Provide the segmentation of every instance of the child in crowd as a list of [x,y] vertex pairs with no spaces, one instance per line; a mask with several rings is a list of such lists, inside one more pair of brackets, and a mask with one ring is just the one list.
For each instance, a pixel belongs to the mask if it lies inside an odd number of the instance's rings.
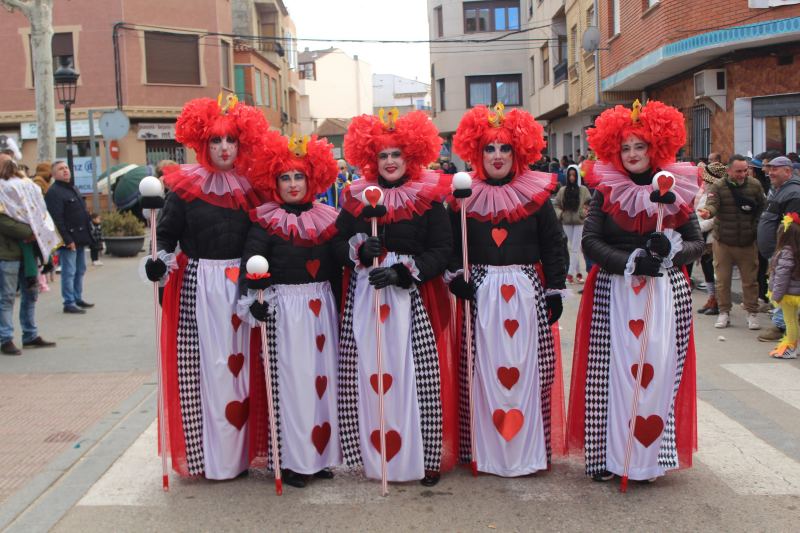
[[101,218],[100,214],[90,213],[90,216],[92,225],[91,232],[93,239],[93,243],[90,248],[91,259],[93,266],[103,266],[103,262],[99,260],[99,256],[103,248],[102,232],[101,223]]
[[800,307],[800,260],[798,256],[800,252],[800,216],[796,213],[787,213],[777,231],[777,243],[776,252],[771,259],[769,269],[769,294],[771,299],[783,309],[786,326],[786,333],[775,348],[770,353],[771,357],[782,359],[797,359],[798,325],[798,307]]

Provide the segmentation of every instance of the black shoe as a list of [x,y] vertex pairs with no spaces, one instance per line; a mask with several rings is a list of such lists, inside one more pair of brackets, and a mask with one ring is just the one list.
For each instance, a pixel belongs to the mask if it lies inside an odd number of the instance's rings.
[[63,308],[63,312],[69,314],[84,314],[87,312],[83,309],[82,309],[76,305],[65,305]]
[[37,336],[32,340],[27,342],[23,341],[23,348],[39,348],[56,347],[56,342],[46,341],[39,336]]
[[78,300],[77,302],[76,300],[76,305],[81,308],[85,309],[94,307],[95,304],[86,302],[82,300]]
[[318,479],[324,479],[329,480],[334,478],[334,474],[331,470],[327,469],[323,469],[313,474],[313,478],[314,477]]
[[0,344],[0,350],[4,355],[8,355],[12,356],[21,355],[22,351],[18,348],[16,346],[12,341],[8,341]]
[[592,475],[592,480],[596,482],[606,482],[611,480],[614,478],[614,474],[606,470]]
[[425,477],[420,481],[421,485],[428,487],[432,487],[436,485],[440,480],[440,473],[437,471],[426,471]]
[[294,472],[290,470],[285,470],[281,469],[281,478],[284,483],[291,486],[298,488],[305,488],[307,484],[307,476],[300,474]]

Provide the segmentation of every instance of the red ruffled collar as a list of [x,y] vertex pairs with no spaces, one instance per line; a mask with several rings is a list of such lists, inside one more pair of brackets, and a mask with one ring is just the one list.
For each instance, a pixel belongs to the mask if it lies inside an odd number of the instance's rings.
[[199,199],[218,207],[248,211],[261,203],[253,188],[245,177],[239,174],[235,170],[223,171],[210,171],[200,164],[184,164],[165,168],[164,181],[168,189],[176,194],[186,202]]
[[[479,179],[472,172],[472,194],[466,201],[467,216],[484,222],[489,221],[494,224],[506,220],[513,223],[523,219],[536,212],[550,197],[557,185],[557,176],[549,173],[528,170],[516,176],[508,183],[504,185],[490,185],[486,181]],[[454,211],[458,212],[463,201],[455,198],[451,195],[448,199],[448,204]]]
[[[586,181],[589,186],[598,190],[603,194],[604,200],[602,210],[612,218],[614,222],[626,231],[642,234],[654,231],[656,227],[658,206],[649,199],[652,189],[651,185],[637,185],[625,174],[616,169],[612,164],[599,161],[592,166],[591,171],[586,177]],[[673,191],[677,197],[675,203],[664,205],[663,228],[676,228],[686,223],[694,210],[693,205],[694,199],[699,189],[698,180],[698,169],[692,163],[672,163],[661,168],[675,175],[676,181]]]
[[[387,214],[379,219],[380,224],[397,222],[403,220],[408,220],[429,210],[434,202],[442,202],[450,190],[452,179],[451,175],[426,170],[422,172],[420,179],[410,180],[400,186],[388,188],[381,188],[384,194],[383,204],[387,209]],[[379,186],[378,182],[362,179],[354,182],[344,190],[344,197],[343,208],[354,216],[358,217],[364,207],[360,197],[368,186]]]
[[287,211],[277,202],[271,201],[261,205],[250,211],[251,220],[260,225],[272,235],[276,235],[285,240],[291,240],[297,244],[305,246],[314,246],[328,241],[338,232],[335,223],[338,214],[335,208],[315,201],[311,208],[298,214]]

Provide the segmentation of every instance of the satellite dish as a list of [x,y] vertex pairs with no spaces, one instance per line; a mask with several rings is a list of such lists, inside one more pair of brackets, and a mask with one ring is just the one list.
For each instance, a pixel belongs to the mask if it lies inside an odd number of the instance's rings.
[[594,26],[589,26],[585,31],[583,35],[582,42],[582,48],[585,52],[589,53],[593,53],[599,48],[600,38],[600,33],[598,27]]

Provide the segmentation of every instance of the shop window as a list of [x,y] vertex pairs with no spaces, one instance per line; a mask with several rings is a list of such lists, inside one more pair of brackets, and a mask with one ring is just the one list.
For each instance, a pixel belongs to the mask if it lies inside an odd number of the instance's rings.
[[186,164],[186,157],[185,148],[179,142],[172,140],[147,140],[145,143],[146,163],[154,168],[161,160],[171,160],[181,164]]
[[200,85],[199,39],[197,35],[149,31],[145,31],[145,54],[147,83],[154,83],[192,85]]

